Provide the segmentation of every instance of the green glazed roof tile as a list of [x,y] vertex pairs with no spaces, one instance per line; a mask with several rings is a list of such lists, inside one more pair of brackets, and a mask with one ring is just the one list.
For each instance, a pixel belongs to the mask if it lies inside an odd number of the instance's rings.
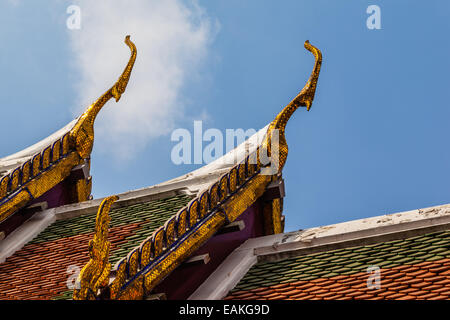
[[441,240],[437,242],[434,242],[433,245],[443,247],[447,247],[447,249],[450,245],[450,240],[446,239],[447,240]]
[[316,276],[307,276],[305,277],[299,277],[299,280],[308,281],[313,280],[319,278]]
[[364,247],[360,247],[355,249],[352,251],[358,253],[362,254],[366,253],[366,252],[371,250],[370,248]]
[[356,262],[351,263],[347,265],[347,267],[354,268],[359,267],[366,264],[359,262],[356,261]]
[[439,239],[437,238],[431,238],[429,239],[428,239],[424,241],[421,242],[426,243],[428,244],[429,243],[439,242]]
[[351,271],[351,268],[347,267],[341,267],[341,268],[333,270],[335,272],[339,273],[343,273],[349,271]]
[[[177,196],[140,203],[112,209],[110,212],[110,228],[119,227],[139,223],[140,225],[133,234],[127,237],[124,242],[117,248],[111,252],[110,261],[113,266],[120,258],[125,256],[131,249],[138,245],[156,229],[161,226],[172,216],[176,214],[178,210],[187,204],[193,197],[186,195],[177,195]],[[40,243],[94,232],[95,225],[96,213],[94,213],[57,221],[48,227],[33,240],[29,243]]]
[[445,256],[441,256],[437,255],[433,257],[428,259],[428,261],[433,261],[440,260],[445,258]]
[[447,249],[442,247],[439,247],[434,249],[430,251],[428,252],[430,253],[442,253],[448,251]]
[[323,279],[324,278],[328,278],[333,277],[339,275],[339,273],[333,272],[330,272],[322,274]]
[[305,272],[311,271],[316,269],[317,268],[313,266],[310,266],[300,269],[300,271]]
[[403,258],[395,261],[398,263],[403,264],[404,264],[414,260],[414,259],[409,257],[405,257]]
[[435,256],[434,254],[430,254],[426,252],[423,255],[414,257],[415,259],[419,259],[424,261],[428,261],[431,258]]
[[[367,267],[374,265],[384,269],[398,266],[415,264],[426,261],[434,261],[443,259],[450,256],[450,231],[443,231],[401,240],[397,240],[378,243],[358,247],[346,248],[286,259],[276,262],[258,263],[251,268],[246,276],[244,276],[233,291],[243,290],[251,283],[253,288],[270,286],[279,283],[293,282],[300,280],[308,281],[319,278],[328,278],[340,275],[349,275],[366,271]],[[272,274],[276,269],[276,275]]]
[[377,263],[377,266],[381,268],[381,267],[384,268],[388,268],[393,267],[400,264],[396,263],[395,263],[391,261],[387,260],[385,261],[384,261]]
[[344,264],[349,260],[345,258],[341,258],[340,256],[338,257],[336,258],[338,259],[334,259],[330,261],[333,262],[335,264]]
[[315,266],[320,267],[332,266],[335,265],[331,262],[326,260],[322,260],[322,261],[315,263]]

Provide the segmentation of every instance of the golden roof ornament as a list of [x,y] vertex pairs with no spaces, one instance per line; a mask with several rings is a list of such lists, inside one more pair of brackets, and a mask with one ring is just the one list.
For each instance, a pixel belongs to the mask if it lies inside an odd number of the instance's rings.
[[136,48],[129,35],[126,35],[125,42],[131,51],[131,56],[128,63],[118,81],[107,91],[91,105],[87,109],[82,115],[71,131],[72,142],[81,158],[87,158],[92,151],[94,138],[94,122],[97,115],[102,108],[110,99],[114,97],[117,103],[119,101],[127,86],[136,58],[137,52]]
[[[306,84],[297,96],[286,106],[283,109],[270,124],[266,136],[266,138],[262,145],[268,152],[272,159],[277,162],[278,171],[281,171],[286,161],[288,152],[288,146],[285,137],[285,128],[287,123],[294,112],[300,107],[306,107],[307,111],[310,110],[314,98],[322,62],[322,56],[321,51],[306,40],[303,46],[315,56],[315,63],[311,74]],[[278,134],[278,143],[274,143],[278,148],[278,152],[271,152],[272,141],[271,141],[274,134]]]
[[104,199],[101,203],[98,210],[96,218],[95,233],[94,237],[89,243],[89,248],[90,260],[83,268],[78,276],[77,283],[78,288],[74,288],[73,297],[74,300],[90,300],[97,299],[101,292],[101,288],[106,288],[109,283],[109,279],[111,267],[109,261],[110,243],[108,239],[109,231],[109,223],[110,221],[109,212],[112,205],[118,198],[118,196],[111,196]]

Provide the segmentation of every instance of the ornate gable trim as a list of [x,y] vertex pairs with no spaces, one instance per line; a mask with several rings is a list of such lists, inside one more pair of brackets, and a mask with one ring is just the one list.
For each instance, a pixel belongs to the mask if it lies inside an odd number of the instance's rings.
[[[36,154],[0,179],[0,223],[25,206],[32,200],[39,197],[69,176],[71,169],[78,165],[89,162],[89,157],[93,147],[94,135],[93,127],[96,116],[107,101],[114,97],[117,102],[125,90],[135,61],[137,52],[135,46],[127,35],[125,42],[132,52],[128,63],[118,81],[83,113],[71,130]],[[80,202],[88,199],[91,189],[91,179],[86,179],[75,185],[73,198]]]

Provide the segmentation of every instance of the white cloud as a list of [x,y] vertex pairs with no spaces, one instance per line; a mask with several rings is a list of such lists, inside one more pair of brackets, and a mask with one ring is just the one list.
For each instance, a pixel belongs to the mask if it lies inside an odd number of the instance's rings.
[[8,1],[11,5],[15,6],[19,5],[20,0],[8,0]]
[[181,89],[192,73],[194,74],[208,54],[208,48],[216,29],[203,9],[195,2],[186,3],[179,0],[113,0],[83,0],[75,2],[81,9],[81,30],[68,30],[74,57],[74,68],[80,72],[79,97],[77,115],[112,85],[121,73],[129,58],[129,49],[123,42],[126,35],[130,35],[138,50],[136,62],[126,91],[117,105],[113,99],[102,110],[96,122],[95,130],[96,138],[96,148],[102,152],[114,152],[114,156],[122,158],[132,156],[143,149],[149,141],[163,134],[168,134],[175,126],[176,121],[183,118],[183,99],[180,95]]

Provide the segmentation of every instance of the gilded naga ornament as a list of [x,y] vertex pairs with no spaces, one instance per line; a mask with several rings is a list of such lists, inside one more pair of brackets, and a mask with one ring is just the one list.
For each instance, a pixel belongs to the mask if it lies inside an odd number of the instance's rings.
[[83,268],[78,276],[77,283],[78,288],[74,289],[73,296],[73,300],[93,300],[98,298],[101,293],[101,289],[106,288],[109,284],[109,279],[111,267],[109,261],[110,243],[108,239],[109,231],[109,224],[110,220],[109,213],[111,206],[118,198],[117,196],[111,196],[104,199],[101,203],[97,213],[95,229],[95,234],[93,238],[89,243],[89,248],[90,260]]
[[97,115],[102,108],[111,98],[115,98],[116,102],[120,101],[121,96],[124,92],[128,83],[136,58],[137,52],[136,48],[129,35],[126,35],[125,42],[131,50],[131,56],[128,63],[118,81],[107,91],[91,105],[87,109],[81,116],[71,132],[71,139],[78,153],[81,158],[87,158],[92,151],[94,138],[94,122]]
[[[281,171],[286,161],[288,152],[288,146],[285,137],[285,128],[288,121],[292,115],[300,106],[305,107],[309,112],[314,98],[322,62],[322,55],[320,50],[314,46],[310,44],[308,40],[304,42],[304,47],[313,54],[315,58],[315,62],[313,70],[306,84],[297,96],[286,106],[283,109],[270,124],[266,136],[266,138],[262,145],[267,150],[273,161],[277,162],[278,171]],[[278,152],[271,152],[271,141],[274,134],[279,134],[279,139],[275,146],[278,146]]]

